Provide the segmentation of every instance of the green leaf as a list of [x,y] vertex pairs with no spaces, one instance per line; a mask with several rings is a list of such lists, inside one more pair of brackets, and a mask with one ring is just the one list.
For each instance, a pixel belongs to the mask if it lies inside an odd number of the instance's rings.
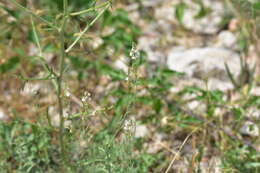
[[235,88],[239,88],[239,86],[236,81],[233,74],[231,72],[228,65],[225,63],[225,68],[228,76],[230,80]]
[[215,106],[213,104],[209,104],[207,107],[207,113],[209,116],[213,116],[215,111]]
[[12,10],[6,7],[7,6],[2,6],[0,3],[0,8],[1,8],[7,12],[8,14],[17,19],[20,17],[20,12],[16,10]]
[[40,56],[42,56],[42,51],[40,43],[40,39],[37,32],[34,21],[33,20],[32,15],[31,17],[31,21],[33,36],[33,38],[34,44],[35,42],[39,50]]
[[195,19],[199,19],[204,17],[210,13],[211,11],[211,9],[210,8],[206,8],[201,2],[200,5],[200,9],[198,13],[194,16]]
[[247,163],[246,162],[245,167],[249,169],[252,168],[260,168],[260,163],[258,162],[250,162],[252,163]]
[[115,69],[109,66],[110,65],[103,64],[101,64],[97,66],[98,70],[99,71],[103,74],[109,75],[113,81],[120,80],[125,80],[127,76],[125,72],[122,70]]
[[222,92],[218,90],[213,90],[215,91],[211,91],[209,92],[211,101],[213,101],[219,103],[223,103],[224,102],[223,99],[223,93]]
[[232,111],[235,116],[236,120],[240,120],[242,117],[244,113],[243,109],[241,108],[234,108],[236,107],[232,108]]
[[258,10],[260,10],[260,2],[256,2],[258,3],[255,3],[252,5],[253,9]]
[[183,18],[185,10],[187,7],[187,5],[185,3],[181,2],[182,3],[178,3],[176,6],[176,8],[175,15],[179,23],[182,23]]
[[153,102],[153,107],[156,113],[159,113],[163,105],[162,104],[161,100],[159,99],[154,99]]

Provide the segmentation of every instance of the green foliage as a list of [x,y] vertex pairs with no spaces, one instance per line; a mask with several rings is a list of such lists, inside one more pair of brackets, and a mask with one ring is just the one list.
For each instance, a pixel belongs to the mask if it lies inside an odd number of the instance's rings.
[[204,5],[200,0],[198,3],[200,7],[200,9],[198,13],[194,16],[194,18],[199,19],[204,17],[208,15],[211,11],[211,9],[204,6]]
[[[19,172],[29,173],[38,172],[44,172],[51,168],[55,168],[57,165],[54,160],[55,158],[55,152],[57,155],[57,151],[51,141],[51,133],[50,129],[39,124],[32,124],[16,119],[18,120],[13,120],[10,124],[0,123],[0,141],[1,139],[0,150],[1,154],[0,169],[1,171],[12,172],[13,169]],[[52,153],[52,155],[49,154]]]
[[128,55],[132,45],[131,44],[136,41],[137,37],[141,34],[140,30],[136,25],[131,22],[126,11],[123,9],[117,9],[116,11],[112,13],[108,11],[105,12],[102,22],[102,27],[101,31],[105,29],[107,27],[114,30],[113,32],[105,36],[101,36],[104,41],[104,45],[102,46],[108,47],[106,46],[111,46],[117,51],[122,51],[127,55]]
[[81,165],[76,167],[76,172],[81,172],[83,171],[97,173],[115,172],[122,173],[136,173],[134,172],[146,173],[155,160],[153,156],[146,154],[139,154],[137,155],[132,152],[134,142],[132,137],[128,136],[124,137],[121,141],[115,143],[115,139],[111,136],[104,132],[98,134],[100,140],[95,140],[88,148],[84,155],[81,156],[83,157],[77,161],[79,162],[75,165]]
[[255,2],[252,6],[255,11],[256,9],[256,13],[258,11],[260,11],[260,2]]
[[121,80],[125,80],[127,76],[123,70],[121,70],[115,69],[108,65],[104,64],[97,64],[97,69],[101,74],[105,74],[109,76],[112,80],[112,81]]
[[[20,173],[31,173],[38,172],[36,173],[51,172],[60,172],[62,166],[58,156],[58,151],[55,142],[55,129],[45,125],[25,122],[24,120],[15,119],[10,124],[0,123],[0,153],[1,151],[0,160],[0,172],[11,172],[15,170]],[[137,172],[146,173],[155,160],[153,156],[144,153],[136,155],[132,152],[133,150],[134,138],[127,136],[117,143],[114,137],[104,132],[101,132],[97,134],[101,140],[95,140],[87,144],[87,148],[82,148],[79,144],[80,140],[77,140],[77,132],[85,134],[79,131],[75,131],[72,133],[68,131],[65,139],[68,143],[65,145],[70,149],[67,154],[71,155],[70,160],[71,165],[67,165],[67,167],[75,172],[115,172],[124,173],[122,172],[133,173]],[[84,138],[89,138],[88,135]]]
[[[175,8],[175,14],[176,18],[178,21],[178,22],[182,24],[183,22],[183,17],[185,13],[185,10],[190,7],[186,4],[187,3],[181,2],[179,3],[175,6],[176,10]],[[199,19],[204,17],[208,15],[211,11],[211,9],[204,6],[203,2],[201,1],[196,1],[194,2],[198,4],[200,8],[198,12],[194,17],[195,19]]]
[[246,172],[251,173],[255,173],[259,172],[260,168],[260,157],[259,153],[250,149],[244,147],[240,147],[236,146],[235,148],[230,149],[224,154],[223,161],[223,170],[226,172],[235,172],[242,173]]
[[184,3],[182,2],[176,5],[175,15],[179,23],[180,23],[184,22],[182,21],[185,11],[185,10],[187,7],[188,6]]

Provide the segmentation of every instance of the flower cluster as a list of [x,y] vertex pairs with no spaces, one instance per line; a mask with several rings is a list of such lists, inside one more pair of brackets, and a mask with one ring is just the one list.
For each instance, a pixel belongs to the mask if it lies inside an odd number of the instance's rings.
[[89,92],[85,91],[82,98],[81,97],[81,101],[85,104],[86,102],[91,100],[91,94]]
[[133,42],[132,47],[132,48],[129,55],[132,60],[134,60],[138,58],[139,58],[140,54],[136,47],[136,46]]

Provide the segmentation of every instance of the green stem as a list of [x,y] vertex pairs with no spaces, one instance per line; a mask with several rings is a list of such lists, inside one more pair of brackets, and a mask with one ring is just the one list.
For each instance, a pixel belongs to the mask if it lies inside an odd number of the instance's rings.
[[108,5],[95,17],[91,23],[86,26],[82,32],[81,31],[79,35],[75,40],[68,48],[65,52],[68,53],[77,43],[81,38],[88,30],[99,18],[100,17],[101,17],[104,12],[110,7],[110,4]]
[[65,50],[65,29],[68,19],[68,0],[63,0],[64,8],[63,15],[62,24],[59,30],[60,48],[60,52],[59,71],[59,75],[57,78],[57,89],[58,105],[60,122],[59,125],[59,141],[61,149],[61,154],[63,158],[64,163],[65,162],[67,161],[66,157],[64,141],[63,137],[64,129],[64,123],[63,108],[62,93],[63,87],[62,89],[63,76],[65,60],[65,55],[66,57]]
[[109,2],[104,2],[106,3],[103,3],[95,7],[94,7],[84,10],[77,12],[70,13],[71,16],[75,16],[79,15],[93,11],[97,10],[98,9],[106,6]]

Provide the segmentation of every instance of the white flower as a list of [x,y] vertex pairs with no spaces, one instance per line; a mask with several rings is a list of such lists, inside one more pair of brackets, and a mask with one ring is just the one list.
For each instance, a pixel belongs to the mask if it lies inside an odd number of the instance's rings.
[[123,128],[125,131],[133,131],[134,127],[134,123],[133,120],[125,120]]
[[140,54],[135,45],[136,44],[132,44],[132,48],[129,55],[131,59],[135,60],[135,59],[139,58]]
[[89,92],[85,91],[82,98],[81,99],[82,102],[85,103],[90,100],[91,100],[91,94]]
[[66,97],[70,97],[71,95],[71,93],[67,90],[66,89],[65,94]]

